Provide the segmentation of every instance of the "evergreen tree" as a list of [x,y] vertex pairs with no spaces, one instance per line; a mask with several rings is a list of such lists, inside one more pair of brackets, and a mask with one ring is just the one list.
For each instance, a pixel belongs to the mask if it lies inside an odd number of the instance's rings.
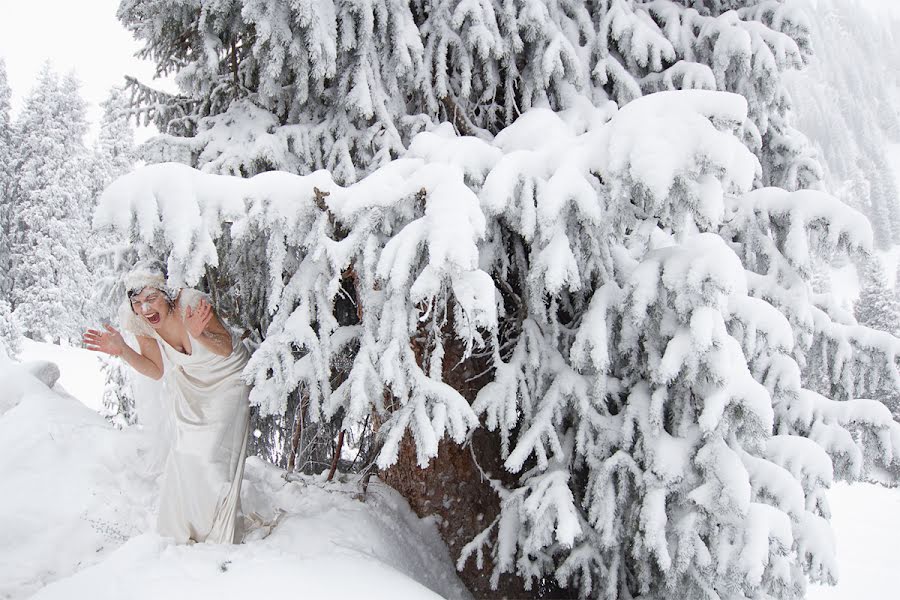
[[112,358],[104,356],[101,359],[101,369],[104,374],[106,382],[103,393],[102,402],[102,411],[106,418],[115,426],[120,429],[134,424],[137,420],[134,397],[128,372],[121,362]]
[[[98,139],[92,153],[91,174],[90,181],[92,202],[96,202],[103,190],[116,178],[130,171],[136,163],[136,155],[133,126],[129,122],[128,101],[122,89],[113,88],[101,106],[103,110]],[[99,320],[108,320],[115,315],[125,295],[120,282],[120,273],[134,262],[134,254],[124,236],[111,233],[104,238],[104,244],[96,247],[90,252],[90,264],[94,279],[93,302]],[[101,357],[102,368],[106,381],[103,396],[103,410],[107,418],[118,428],[134,424],[138,417],[131,385],[131,369],[118,360]]]
[[112,88],[108,96],[101,105],[103,112],[101,116],[99,136],[93,151],[93,166],[91,174],[92,191],[96,200],[104,188],[115,179],[131,170],[137,161],[135,142],[134,129],[129,120],[129,102],[123,90],[119,88]]
[[[802,66],[809,49],[805,15],[778,1],[438,2],[336,2],[334,14],[293,2],[190,3],[125,0],[119,14],[163,72],[177,72],[185,95],[168,98],[134,85],[145,114],[165,130],[158,147],[186,149],[192,166],[155,165],[116,181],[105,191],[97,224],[116,226],[131,236],[141,253],[167,256],[171,284],[204,285],[259,345],[245,371],[261,414],[294,415],[354,432],[371,420],[378,433],[380,474],[422,515],[432,514],[475,595],[579,595],[583,597],[803,597],[807,580],[833,582],[837,568],[828,533],[827,488],[835,478],[854,480],[900,456],[900,429],[882,404],[858,398],[900,379],[893,361],[900,348],[894,336],[860,327],[810,290],[814,255],[827,261],[867,251],[872,231],[862,216],[818,190],[820,169],[803,137],[791,127],[781,71]],[[292,437],[287,427],[266,438],[277,444]]]
[[577,1],[501,0],[436,2],[429,0],[380,0],[362,5],[344,0],[335,1],[334,12],[320,12],[317,5],[283,0],[206,3],[200,12],[191,1],[123,0],[118,13],[123,24],[145,43],[142,56],[156,61],[159,73],[176,73],[184,95],[168,97],[133,82],[132,89],[147,119],[152,119],[164,134],[153,145],[159,157],[172,158],[172,147],[184,150],[192,165],[207,171],[247,176],[272,169],[301,173],[328,168],[340,182],[350,183],[403,153],[414,134],[440,121],[450,121],[460,133],[491,137],[532,106],[570,107],[585,99],[596,104],[611,99],[621,106],[645,93],[675,89],[716,89],[740,93],[750,104],[742,137],[762,161],[762,182],[795,189],[816,183],[822,174],[809,145],[787,122],[790,103],[779,81],[782,70],[800,67],[810,52],[806,16],[781,1],[759,2],[726,0],[641,3],[630,0]]
[[84,142],[87,125],[84,102],[80,96],[78,83],[72,74],[61,79],[45,64],[15,126],[17,148],[13,168],[10,202],[12,208],[11,241],[12,307],[25,335],[34,339],[78,339],[90,313],[90,276],[86,263],[85,249],[91,209],[89,182],[89,158]]
[[[405,494],[420,513],[441,515],[443,533],[469,585],[480,596],[495,588],[521,596],[534,586],[567,585],[583,596],[614,598],[643,595],[803,597],[806,581],[834,581],[836,560],[827,538],[827,488],[834,478],[854,480],[900,456],[900,428],[882,404],[856,396],[896,378],[897,338],[843,322],[808,291],[815,257],[839,257],[865,250],[872,234],[865,218],[824,193],[751,187],[760,164],[736,137],[747,107],[739,96],[695,91],[659,93],[635,100],[624,108],[587,106],[562,113],[533,108],[491,142],[454,134],[449,125],[415,137],[408,154],[346,189],[322,172],[307,177],[264,173],[249,180],[204,174],[176,164],[151,166],[114,182],[102,199],[97,223],[125,228],[145,252],[167,255],[171,284],[196,283],[213,263],[233,274],[233,287],[222,291],[249,317],[259,308],[240,291],[258,289],[271,319],[245,373],[254,385],[250,400],[265,414],[282,415],[296,393],[310,422],[339,420],[343,429],[356,432],[369,417],[378,422],[381,476]],[[816,372],[830,397],[810,387],[821,347],[831,362]],[[677,157],[666,163],[644,160],[648,156]]]
[[868,327],[900,336],[900,304],[894,291],[890,286],[888,279],[879,259],[875,256],[871,256],[865,261],[863,270],[860,278],[862,285],[860,296],[854,307],[855,316],[859,323]]
[[841,199],[864,212],[872,222],[877,247],[886,249],[900,241],[900,193],[885,150],[892,144],[900,142],[900,116],[894,108],[900,100],[900,46],[896,41],[896,32],[900,23],[896,17],[886,13],[877,16],[852,0],[824,0],[814,3],[804,2],[810,21],[811,40],[817,52],[808,69],[786,77],[787,89],[794,102],[797,127],[810,137],[823,160],[825,180],[829,189],[845,188]]
[[0,356],[5,356],[13,358],[17,358],[21,350],[21,332],[11,311],[9,303],[0,297]]
[[12,214],[11,207],[10,189],[13,155],[13,144],[10,103],[11,91],[8,85],[6,72],[5,61],[0,57],[0,300],[8,302],[11,289],[10,264],[11,218]]

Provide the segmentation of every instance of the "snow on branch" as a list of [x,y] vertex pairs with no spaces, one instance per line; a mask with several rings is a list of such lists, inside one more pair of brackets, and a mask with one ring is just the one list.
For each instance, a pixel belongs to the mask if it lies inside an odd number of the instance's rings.
[[[894,372],[898,339],[830,318],[808,290],[812,253],[833,257],[865,250],[871,233],[864,218],[820,192],[760,188],[766,167],[745,145],[753,103],[734,93],[691,90],[656,93],[618,108],[612,103],[575,102],[566,110],[532,109],[490,141],[440,126],[414,137],[408,151],[350,186],[339,185],[327,170],[301,176],[272,171],[245,178],[207,174],[172,163],[142,168],[114,182],[102,196],[94,223],[125,231],[149,252],[167,256],[175,284],[194,285],[213,267],[228,274],[235,294],[257,302],[267,328],[243,375],[254,386],[251,399],[266,415],[283,413],[290,394],[302,395],[312,419],[337,419],[349,429],[376,412],[380,421],[378,466],[388,468],[398,460],[404,440],[411,440],[418,465],[427,466],[444,439],[463,444],[478,426],[499,435],[501,460],[515,486],[502,494],[499,517],[464,549],[460,562],[492,556],[494,584],[506,572],[534,581],[550,576],[615,599],[619,583],[631,590],[677,590],[688,598],[709,590],[780,597],[801,593],[807,577],[827,581],[834,577],[834,550],[828,539],[826,490],[835,476],[854,480],[900,457],[900,431],[882,406],[857,398],[860,361]],[[705,17],[656,1],[649,10],[697,20],[719,44],[752,47],[755,33],[734,12]],[[664,19],[628,30],[648,67],[670,56],[664,42],[674,45]],[[812,353],[825,343],[830,368],[818,368]],[[791,46],[772,44],[776,60],[794,60]],[[481,33],[486,53],[494,42],[489,28]]]

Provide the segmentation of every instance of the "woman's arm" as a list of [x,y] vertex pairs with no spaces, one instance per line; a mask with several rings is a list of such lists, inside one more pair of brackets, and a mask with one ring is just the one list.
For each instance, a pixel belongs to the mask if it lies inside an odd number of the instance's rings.
[[160,379],[164,372],[164,366],[158,343],[151,338],[144,336],[136,336],[141,352],[137,352],[126,343],[120,333],[110,325],[104,325],[106,332],[90,329],[83,335],[83,342],[89,350],[106,353],[112,356],[119,356],[134,369],[140,373],[153,379]]
[[137,339],[140,350],[140,353],[136,352],[126,344],[125,346],[126,350],[121,357],[137,371],[146,376],[157,380],[161,379],[164,373],[164,366],[159,345],[157,341],[151,338],[138,335]]
[[200,299],[198,306],[194,308],[188,306],[185,310],[184,324],[191,336],[213,353],[225,357],[230,356],[233,351],[233,343],[231,333],[222,325],[209,303],[204,299]]

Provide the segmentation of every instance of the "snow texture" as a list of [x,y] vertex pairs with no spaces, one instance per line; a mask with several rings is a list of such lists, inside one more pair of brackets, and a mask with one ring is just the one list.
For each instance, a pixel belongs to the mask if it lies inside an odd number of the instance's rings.
[[[153,463],[153,430],[133,428],[119,430],[63,391],[50,389],[21,365],[4,359],[0,365],[0,378],[4,391],[0,405],[0,471],[6,486],[0,502],[0,528],[4,533],[0,547],[0,596],[11,598],[149,598],[168,597],[235,598],[258,593],[283,595],[301,590],[314,596],[366,595],[376,598],[469,598],[465,588],[460,584],[432,522],[416,518],[396,492],[373,480],[366,503],[356,499],[354,484],[326,484],[315,476],[286,482],[281,471],[254,458],[248,459],[242,501],[246,514],[255,513],[257,526],[245,544],[178,546],[154,533],[161,464]],[[66,356],[63,371],[75,365]]]

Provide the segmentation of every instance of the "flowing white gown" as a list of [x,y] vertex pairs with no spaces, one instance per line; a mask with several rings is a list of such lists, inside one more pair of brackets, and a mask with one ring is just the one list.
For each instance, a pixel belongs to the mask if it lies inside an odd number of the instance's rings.
[[174,440],[165,465],[158,522],[158,529],[161,534],[175,538],[177,542],[240,543],[242,535],[240,508],[240,491],[245,459],[249,416],[248,389],[239,376],[249,357],[246,348],[236,337],[232,337],[233,353],[227,357],[216,355],[191,336],[192,354],[188,355],[178,351],[154,333],[166,361],[165,378],[174,418]]

